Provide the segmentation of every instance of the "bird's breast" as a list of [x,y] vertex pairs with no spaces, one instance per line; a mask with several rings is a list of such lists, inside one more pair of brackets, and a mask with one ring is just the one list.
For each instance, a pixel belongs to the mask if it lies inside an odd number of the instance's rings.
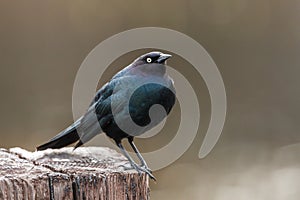
[[170,112],[175,102],[175,94],[172,89],[160,84],[156,83],[149,83],[144,85],[143,85],[135,90],[131,96],[129,100],[129,112],[132,119],[137,125],[141,126],[145,126],[149,124],[153,119],[150,118],[149,112],[153,105],[160,105],[164,109],[164,113],[154,113],[157,122],[158,123]]

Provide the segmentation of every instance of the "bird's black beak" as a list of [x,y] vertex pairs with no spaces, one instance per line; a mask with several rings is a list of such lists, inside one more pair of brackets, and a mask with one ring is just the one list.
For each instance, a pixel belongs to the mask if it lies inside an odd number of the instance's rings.
[[169,54],[162,54],[164,53],[160,54],[160,56],[157,60],[157,63],[164,64],[165,64],[165,61],[171,57],[173,56]]

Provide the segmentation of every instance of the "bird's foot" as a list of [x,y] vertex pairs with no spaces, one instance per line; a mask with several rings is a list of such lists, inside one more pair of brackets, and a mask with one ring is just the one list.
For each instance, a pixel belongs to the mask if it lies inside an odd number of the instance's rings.
[[122,167],[125,171],[130,170],[136,169],[133,167],[132,166],[130,163],[130,162],[125,163],[127,164],[123,164],[118,167]]
[[135,169],[139,172],[140,175],[141,171],[146,173],[152,180],[156,181],[156,179],[152,173],[152,170],[150,169],[146,166],[142,166],[136,165]]
[[140,164],[140,167],[145,169],[151,173],[152,173],[152,171],[146,164],[142,164],[141,166]]
[[149,168],[148,168],[147,164],[146,166],[144,165],[140,166],[135,163],[127,163],[131,165],[130,166],[122,165],[120,166],[124,168],[124,170],[130,170],[135,169],[139,174],[140,176],[142,172],[146,173],[152,180],[156,181],[156,179],[152,173],[152,170]]

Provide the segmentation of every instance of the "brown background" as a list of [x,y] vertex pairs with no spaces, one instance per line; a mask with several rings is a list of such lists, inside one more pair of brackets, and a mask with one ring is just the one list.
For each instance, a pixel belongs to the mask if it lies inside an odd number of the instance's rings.
[[[73,84],[77,70],[85,57],[97,44],[112,35],[131,28],[147,26],[156,26],[170,28],[187,34],[204,46],[218,66],[224,80],[228,101],[228,113],[222,136],[211,154],[203,160],[198,160],[197,155],[209,120],[210,104],[206,88],[201,78],[187,62],[175,56],[169,63],[188,77],[195,89],[200,101],[202,122],[198,135],[186,154],[172,165],[154,173],[158,179],[158,184],[152,184],[152,199],[201,199],[224,200],[235,199],[239,200],[268,199],[299,199],[300,169],[299,100],[300,28],[299,24],[300,12],[300,2],[294,1],[265,0],[185,1],[99,1],[93,0],[57,1],[43,0],[12,1],[4,0],[0,2],[0,59],[1,121],[0,146],[6,148],[16,146],[34,150],[35,146],[47,140],[72,122],[71,96]],[[172,123],[178,122],[179,106],[177,105],[161,134],[148,140],[139,140],[138,144],[144,152],[157,148],[169,141],[176,127],[172,127]],[[127,64],[144,50],[124,55],[110,66],[99,83],[99,86],[109,79],[111,75]],[[96,138],[92,143],[97,144]]]

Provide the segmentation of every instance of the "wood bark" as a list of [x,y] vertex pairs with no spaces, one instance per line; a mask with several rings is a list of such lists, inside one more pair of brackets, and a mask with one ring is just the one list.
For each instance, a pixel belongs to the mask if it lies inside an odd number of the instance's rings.
[[40,199],[61,200],[99,199],[108,200],[149,200],[149,177],[144,173],[140,175],[135,170],[124,171],[122,165],[127,164],[127,160],[120,154],[113,150],[108,148],[92,147],[82,147],[75,150],[75,152],[72,147],[55,150],[49,149],[44,151],[30,152],[20,148],[4,149],[0,149],[0,199],[3,200]]

